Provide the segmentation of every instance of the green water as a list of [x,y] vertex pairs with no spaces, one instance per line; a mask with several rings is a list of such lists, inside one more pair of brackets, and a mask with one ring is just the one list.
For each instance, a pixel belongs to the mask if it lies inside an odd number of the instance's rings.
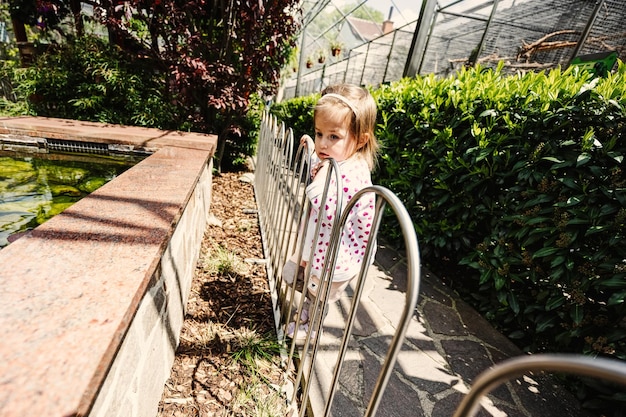
[[7,246],[11,235],[30,230],[43,223],[117,176],[138,162],[138,160],[125,157],[91,156],[61,154],[35,154],[0,151],[0,248]]

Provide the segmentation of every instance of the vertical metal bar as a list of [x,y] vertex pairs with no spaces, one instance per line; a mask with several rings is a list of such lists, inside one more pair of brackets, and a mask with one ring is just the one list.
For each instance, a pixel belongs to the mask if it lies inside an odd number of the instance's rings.
[[306,32],[307,26],[305,25],[301,33],[300,48],[300,53],[298,62],[297,77],[295,89],[295,96],[297,97],[299,96],[300,88],[302,73],[303,69],[302,68],[305,61],[305,51],[304,44],[306,36]]
[[277,171],[279,174],[277,191],[276,192],[277,209],[276,228],[276,247],[272,252],[272,256],[269,260],[269,263],[272,267],[276,276],[278,271],[284,263],[284,259],[283,252],[286,252],[285,245],[285,236],[289,212],[289,194],[288,190],[289,166],[293,156],[293,130],[290,128],[285,131],[282,146],[280,164]]
[[437,0],[426,0],[423,1],[416,27],[403,74],[404,77],[413,77],[417,75],[422,64],[426,50],[427,36],[434,21],[435,10],[437,6]]
[[[302,146],[299,146],[295,157],[291,151],[289,157],[285,164],[284,171],[284,177],[282,180],[284,184],[282,195],[284,211],[281,216],[281,221],[282,235],[280,238],[281,246],[277,254],[279,269],[287,260],[289,249],[291,245],[293,230],[292,213],[296,204],[296,195],[293,194],[293,180],[296,175],[295,163],[296,157],[300,155]],[[289,142],[293,151],[293,141],[294,143],[293,131],[289,128]]]
[[604,4],[606,0],[597,0],[595,7],[590,17],[587,22],[586,26],[581,35],[576,45],[568,62],[568,67],[572,60],[579,55],[591,31],[596,20],[600,10]]
[[383,74],[382,80],[383,84],[385,82],[389,66],[391,59],[391,57],[396,40],[396,38],[398,31],[394,31],[391,44],[389,50],[389,52],[387,56],[387,61],[385,67],[384,73]]
[[370,48],[371,42],[367,44],[367,48],[365,54],[364,62],[363,64],[363,68],[359,85],[363,86],[363,81],[367,64],[368,57]]
[[274,252],[277,244],[276,228],[277,226],[276,213],[278,201],[278,191],[280,174],[279,170],[282,157],[280,150],[284,139],[285,131],[285,127],[284,123],[281,123],[273,138],[273,144],[269,162],[270,168],[270,175],[272,179],[271,183],[266,194],[266,196],[269,200],[267,215],[269,222],[267,230],[268,230],[268,246],[270,249],[270,253]]
[[350,60],[352,55],[352,50],[350,50],[348,54],[346,66],[346,70],[345,70],[343,79],[343,83],[346,83],[347,76],[349,69]]
[[490,28],[492,22],[496,12],[499,0],[493,0],[493,3],[490,15],[488,19],[484,30],[482,34],[481,39],[478,45],[472,52],[468,61],[468,66],[473,66],[476,64],[484,46],[485,41],[487,36],[487,33]]

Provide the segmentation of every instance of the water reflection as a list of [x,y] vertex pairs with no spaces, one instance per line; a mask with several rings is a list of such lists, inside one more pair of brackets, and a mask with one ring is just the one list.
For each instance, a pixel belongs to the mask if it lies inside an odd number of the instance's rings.
[[33,154],[4,151],[0,151],[0,249],[7,245],[21,233],[34,228],[62,211],[120,174],[138,162],[138,158],[81,155],[69,154]]

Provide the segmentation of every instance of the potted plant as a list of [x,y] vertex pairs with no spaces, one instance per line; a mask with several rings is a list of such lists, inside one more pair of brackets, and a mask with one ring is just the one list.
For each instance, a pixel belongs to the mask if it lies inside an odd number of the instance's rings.
[[335,57],[340,56],[343,45],[340,41],[336,40],[334,40],[330,42],[330,48],[332,56]]
[[326,56],[323,50],[319,50],[318,53],[318,62],[321,64],[325,62],[326,58]]
[[313,61],[309,56],[306,61],[306,67],[308,68],[312,68],[313,66]]

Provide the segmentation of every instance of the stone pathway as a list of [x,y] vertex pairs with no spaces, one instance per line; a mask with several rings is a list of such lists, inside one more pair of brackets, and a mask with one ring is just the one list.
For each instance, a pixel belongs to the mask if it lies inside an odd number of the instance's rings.
[[[451,417],[475,376],[491,366],[508,358],[523,355],[519,349],[499,333],[476,312],[425,270],[420,285],[420,296],[415,314],[408,329],[404,344],[376,415],[382,417]],[[404,304],[406,281],[406,270],[404,259],[392,250],[380,247],[377,254],[376,264],[370,269],[347,354],[343,363],[339,389],[335,396],[331,410],[333,416],[362,416],[365,410]],[[496,388],[488,397],[482,399],[478,416],[538,417],[584,416],[575,397],[556,384],[548,375],[527,375]],[[315,415],[322,415],[324,403],[338,354],[338,347],[351,302],[349,291],[345,297],[333,305],[325,321],[311,387],[311,405]]]

